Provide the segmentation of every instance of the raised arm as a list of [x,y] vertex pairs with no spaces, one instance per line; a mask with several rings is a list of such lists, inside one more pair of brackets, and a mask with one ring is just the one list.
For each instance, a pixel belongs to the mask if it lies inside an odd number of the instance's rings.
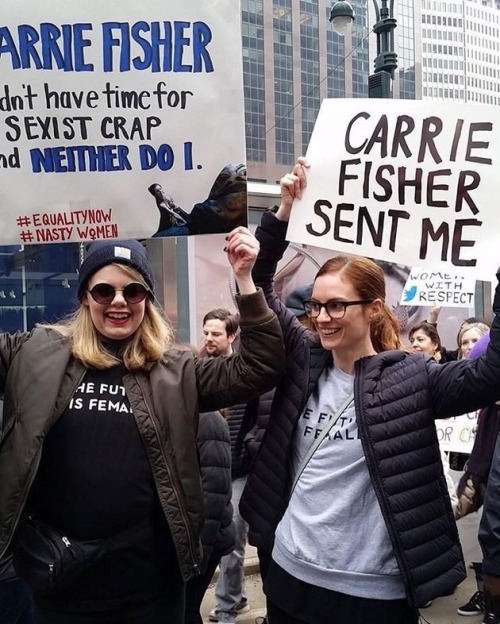
[[441,311],[441,307],[439,306],[433,306],[429,312],[427,316],[427,320],[426,321],[427,323],[432,325],[437,326],[438,318]]
[[[434,410],[438,417],[456,416],[468,412],[490,405],[500,399],[500,284],[497,282],[493,305],[493,310],[495,314],[490,331],[490,341],[484,356],[470,360],[462,360],[429,367],[429,378]],[[496,273],[498,281],[500,274]]]
[[289,222],[291,210],[294,199],[300,199],[302,196],[302,191],[307,185],[307,177],[306,172],[310,165],[304,157],[299,157],[294,167],[291,172],[284,175],[280,180],[281,200],[280,205],[276,213],[276,217],[281,221]]
[[261,289],[257,289],[253,281],[252,272],[259,249],[258,241],[247,228],[238,227],[228,235],[225,249],[234,272],[239,291],[236,300],[240,316],[240,345],[237,353],[227,357],[213,358],[199,358],[196,362],[196,375],[200,407],[200,411],[210,411],[238,403],[249,401],[275,386],[284,368],[284,349],[281,329],[277,317],[267,304]]
[[279,261],[281,260],[288,246],[286,239],[286,232],[293,202],[295,198],[300,198],[307,183],[306,173],[309,165],[305,158],[300,157],[291,172],[282,177],[280,181],[281,199],[279,207],[264,213],[262,217],[260,226],[256,229],[256,237],[260,244],[260,252],[252,274],[256,284],[263,289],[268,304],[277,314],[281,324],[287,352],[294,348],[295,343],[299,340],[306,330],[280,300],[274,289],[274,279]]

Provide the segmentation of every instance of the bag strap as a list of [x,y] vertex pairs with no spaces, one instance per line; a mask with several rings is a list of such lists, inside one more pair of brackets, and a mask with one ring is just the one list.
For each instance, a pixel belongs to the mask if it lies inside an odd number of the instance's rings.
[[319,436],[315,440],[304,457],[295,475],[290,494],[290,499],[292,495],[299,479],[310,460],[324,439],[338,420],[338,419],[350,405],[354,399],[354,395],[352,392],[340,406],[333,416],[330,421],[322,430]]

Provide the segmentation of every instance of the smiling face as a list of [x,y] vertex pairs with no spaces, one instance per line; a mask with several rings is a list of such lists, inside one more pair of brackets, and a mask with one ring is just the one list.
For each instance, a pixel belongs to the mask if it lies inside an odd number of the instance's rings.
[[438,348],[438,346],[421,328],[412,333],[411,340],[411,345],[414,351],[428,355],[433,356]]
[[[136,304],[127,303],[121,290],[131,283],[136,282],[120,265],[107,265],[92,275],[89,281],[83,300],[83,304],[88,306],[93,324],[98,332],[105,337],[112,340],[124,340],[133,335],[142,323],[145,313],[146,299]],[[113,301],[109,304],[98,304],[92,297],[88,291],[100,283],[106,283],[120,290],[116,292]]]
[[[347,307],[343,318],[330,318],[323,307],[317,319],[313,319],[313,323],[318,332],[323,348],[333,351],[335,356],[346,357],[354,359],[375,353],[370,336],[370,323],[374,316],[381,311],[382,303],[378,298],[373,303],[351,306]],[[341,272],[323,274],[315,279],[311,298],[316,301],[322,303],[332,300],[339,301],[354,301],[362,298],[356,290],[351,282],[346,279]]]

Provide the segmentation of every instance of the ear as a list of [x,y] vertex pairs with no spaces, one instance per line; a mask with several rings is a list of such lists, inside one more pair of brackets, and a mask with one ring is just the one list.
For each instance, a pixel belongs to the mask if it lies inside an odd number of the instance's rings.
[[229,344],[232,344],[236,338],[236,334],[228,334],[228,340]]
[[82,305],[89,306],[89,304],[88,300],[89,294],[88,292],[85,292],[83,295],[81,303]]
[[380,299],[376,299],[370,304],[369,311],[369,317],[370,321],[371,321],[383,311],[384,305],[383,301]]

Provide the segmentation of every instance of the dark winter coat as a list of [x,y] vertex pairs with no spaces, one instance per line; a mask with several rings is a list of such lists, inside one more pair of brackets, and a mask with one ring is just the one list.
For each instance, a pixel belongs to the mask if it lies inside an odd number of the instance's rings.
[[[13,578],[16,576],[13,566],[12,560],[12,556],[7,556],[0,560],[0,582],[6,580]],[[3,429],[3,400],[0,400],[0,435]]]
[[[249,473],[252,461],[262,438],[267,420],[274,390],[270,390],[262,395],[246,403],[238,404],[227,408],[227,420],[229,427],[231,443],[231,468],[233,480],[247,476]],[[235,352],[239,347],[239,334],[232,345]]]
[[207,563],[212,554],[223,556],[233,551],[235,544],[235,528],[232,520],[233,512],[231,501],[231,448],[228,424],[219,412],[207,412],[200,415],[197,439],[203,493],[204,513],[204,522],[201,534],[201,538],[203,550],[203,563],[200,569],[203,575]]
[[[173,349],[148,372],[141,371],[124,375],[123,384],[150,461],[158,496],[172,535],[182,576],[186,580],[197,572],[201,557],[199,537],[202,514],[202,495],[196,444],[198,412],[218,409],[226,405],[253,398],[273,386],[282,368],[283,356],[282,337],[277,319],[265,303],[261,292],[237,298],[240,313],[241,343],[239,352],[227,358],[195,358],[190,351]],[[4,432],[0,442],[0,557],[6,552],[14,534],[39,465],[45,436],[64,411],[86,372],[84,365],[72,357],[69,340],[54,330],[39,327],[30,333],[0,334],[0,392],[5,390],[4,407]]]
[[[418,606],[451,590],[466,576],[462,553],[445,481],[434,419],[462,414],[492,403],[500,394],[500,318],[493,322],[490,346],[485,357],[473,361],[463,360],[442,365],[423,355],[412,355],[398,351],[390,351],[356,361],[354,386],[356,418],[369,473],[389,534],[410,604]],[[304,407],[324,368],[332,363],[332,354],[324,349],[284,306],[274,292],[272,282],[277,264],[287,246],[285,239],[286,225],[267,211],[257,232],[261,249],[253,277],[264,290],[270,306],[277,312],[283,329],[286,351],[286,374],[277,387],[269,424],[240,505],[240,511],[250,526],[249,541],[255,545],[271,551],[275,530],[287,507],[292,477],[290,469],[294,431]],[[500,292],[497,286],[494,308],[500,314]]]
[[245,436],[250,426],[250,421],[252,418],[247,410],[247,403],[240,403],[227,408],[227,422],[229,427],[231,446],[231,474],[233,480],[248,475],[250,464],[250,459],[244,442]]
[[487,484],[482,515],[479,530],[479,540],[483,554],[483,570],[485,574],[495,576],[500,576],[500,437],[497,435],[495,447]]
[[248,404],[248,410],[251,414],[251,418],[254,423],[252,427],[245,436],[244,440],[246,449],[252,461],[254,460],[262,443],[269,419],[274,393],[274,388],[262,395],[257,399],[255,399]]

